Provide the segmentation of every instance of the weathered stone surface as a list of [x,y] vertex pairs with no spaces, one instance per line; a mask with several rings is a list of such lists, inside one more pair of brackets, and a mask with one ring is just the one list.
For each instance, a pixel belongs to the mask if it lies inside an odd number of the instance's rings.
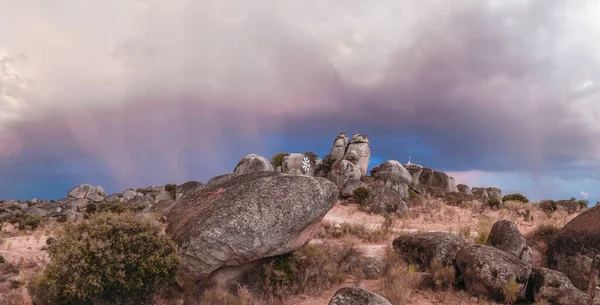
[[337,186],[342,187],[347,181],[352,180],[360,180],[361,176],[361,169],[358,163],[358,157],[355,152],[348,152],[344,158],[340,160],[335,161],[332,166],[327,178],[335,183]]
[[134,198],[137,194],[133,189],[129,189],[124,191],[122,197],[126,202]]
[[[184,196],[200,190],[204,188],[206,186],[202,183],[197,181],[189,181],[177,186],[176,190],[176,194],[180,196]],[[226,174],[229,175],[231,174]]]
[[86,198],[91,200],[97,202],[103,201],[106,196],[106,194],[103,188],[99,186],[96,187],[88,184],[81,184],[68,192],[68,196],[71,198],[82,199]]
[[366,135],[354,134],[350,143],[347,150],[346,155],[350,152],[355,152],[358,157],[358,163],[361,172],[361,176],[366,176],[368,168],[370,159],[370,154],[369,141]]
[[302,162],[303,158],[307,157],[306,155],[298,153],[292,153],[285,156],[282,161],[282,168],[281,172],[293,175],[299,175],[314,176],[314,168],[313,164],[309,163],[308,166],[308,171],[304,173]]
[[47,211],[35,206],[34,206],[27,208],[24,212],[24,214],[29,215],[36,217],[46,217],[48,213]]
[[154,199],[154,203],[155,201],[156,203],[162,200],[173,200],[174,198],[168,193],[164,190],[161,190],[156,196]]
[[516,284],[516,296],[518,300],[525,299],[527,286],[531,270],[531,265],[524,262],[513,255],[490,246],[474,244],[463,248],[456,254],[456,266],[463,278],[468,292],[473,295],[489,297],[499,301],[505,301],[503,290],[513,280]]
[[382,183],[383,185],[396,191],[403,197],[408,197],[408,187],[412,181],[412,177],[408,170],[404,168],[400,162],[393,160],[389,160],[379,165],[374,175],[374,178]]
[[379,295],[364,289],[352,287],[345,287],[338,290],[330,301],[328,305],[392,305],[388,300],[383,297]]
[[341,132],[335,139],[330,153],[330,157],[334,160],[338,160],[343,158],[346,152],[349,142],[349,140],[345,132]]
[[305,244],[316,232],[319,222],[336,203],[339,192],[335,185],[326,179],[303,176],[295,176],[274,172],[263,171],[234,177],[229,180],[184,197],[169,211],[167,232],[179,246],[179,252],[185,260],[179,271],[178,282],[191,285],[206,284],[212,281],[223,281],[238,278],[245,269],[263,258],[289,253]]
[[501,189],[497,187],[488,187],[487,189],[486,187],[486,192],[488,195],[489,199],[495,198],[496,199],[501,203],[502,203],[502,198],[503,198]]
[[115,194],[117,193],[110,195],[105,198],[105,202],[113,203],[118,202],[120,197],[119,198],[119,194]]
[[345,198],[349,198],[353,196],[353,194],[354,190],[360,187],[366,187],[365,183],[359,180],[348,180],[343,186],[341,192],[341,197]]
[[582,305],[587,304],[587,297],[585,293],[573,286],[570,280],[561,272],[545,268],[533,268],[532,275],[531,289],[533,292],[533,301],[538,302],[545,301],[551,304],[572,305]]
[[549,244],[546,254],[547,256],[547,264],[549,268],[563,272],[571,281],[574,286],[583,291],[587,291],[591,279],[592,263],[595,257],[600,254],[600,206],[597,206],[585,211],[573,219],[560,230]]
[[527,242],[523,235],[519,231],[517,226],[511,220],[500,220],[493,225],[488,238],[487,245],[492,246],[503,251],[514,255],[519,258],[522,258],[523,253],[527,250]]
[[489,196],[485,188],[479,187],[473,187],[471,190],[473,194],[475,197],[476,198],[484,202],[486,202],[489,198]]
[[472,191],[470,189],[467,185],[463,184],[458,184],[457,187],[459,193],[467,195],[473,195]]
[[233,172],[234,174],[239,175],[257,172],[264,171],[274,171],[272,164],[265,158],[256,154],[250,154],[245,157],[241,159],[235,168]]
[[412,177],[412,186],[417,189],[425,189],[430,188],[440,190],[446,192],[458,192],[458,189],[454,180],[454,179],[449,176],[445,173],[428,168],[421,168],[411,167],[407,169]]
[[397,192],[393,190],[383,186],[375,186],[370,188],[370,194],[367,200],[367,208],[369,212],[380,214],[394,213],[398,213],[402,215],[408,213],[408,206],[404,200],[404,197]]
[[225,182],[237,176],[233,174],[224,174],[222,175],[216,176],[212,178],[206,183],[205,188],[213,187],[214,186]]
[[420,234],[409,234],[401,235],[393,241],[393,247],[399,250],[402,256],[408,263],[417,265],[427,269],[435,260],[444,266],[453,266],[457,254],[463,247],[467,245],[463,239],[456,235],[450,233],[440,232],[428,232]]

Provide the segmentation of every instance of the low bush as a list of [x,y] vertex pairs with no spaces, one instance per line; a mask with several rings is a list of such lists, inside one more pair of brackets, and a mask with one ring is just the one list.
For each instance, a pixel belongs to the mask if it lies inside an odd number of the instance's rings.
[[519,193],[514,193],[516,194],[509,194],[505,195],[502,199],[502,201],[516,201],[526,203],[530,202],[529,201],[527,197]]
[[558,205],[556,201],[552,200],[542,200],[541,202],[540,200],[539,207],[540,209],[547,213],[551,213],[556,211],[558,209]]
[[492,209],[498,209],[500,206],[500,201],[496,198],[490,198],[487,202],[488,206]]
[[330,157],[332,156],[329,155],[325,155],[325,156],[320,164],[316,167],[315,172],[315,176],[322,177],[327,177],[328,173],[331,171],[332,167],[336,160]]
[[131,214],[96,213],[90,219],[75,223],[66,223],[57,234],[48,247],[50,261],[41,275],[28,286],[36,305],[55,304],[145,304],[151,298],[156,285],[173,281],[180,260],[176,252],[176,245],[162,232],[160,227],[156,222],[146,218],[137,217]]
[[343,282],[355,269],[360,261],[360,254],[353,245],[343,244],[322,244],[312,245],[308,244],[290,254],[275,257],[247,274],[243,281],[251,291],[264,299],[282,299],[287,296],[304,293],[321,291]]
[[166,192],[174,199],[176,198],[176,194],[177,186],[176,184],[166,184],[164,187]]
[[376,173],[379,168],[378,166],[375,166],[371,168],[370,172],[370,176],[373,177],[374,177]]
[[16,226],[20,230],[36,230],[42,223],[45,219],[44,217],[39,217],[26,214],[22,214],[24,215],[20,215],[14,216],[6,221]]
[[369,197],[370,195],[370,191],[368,188],[364,187],[357,187],[353,192],[353,199],[358,203],[361,205],[364,205]]

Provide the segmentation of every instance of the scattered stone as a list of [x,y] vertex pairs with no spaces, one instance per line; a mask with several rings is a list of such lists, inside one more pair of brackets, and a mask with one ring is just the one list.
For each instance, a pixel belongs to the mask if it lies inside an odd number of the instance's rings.
[[519,258],[522,258],[523,253],[527,251],[527,242],[524,236],[520,232],[515,224],[509,220],[500,220],[493,225],[488,238],[487,245],[494,247],[503,251],[514,255]]
[[544,268],[534,268],[532,274],[532,280],[533,300],[536,302],[545,301],[551,304],[572,305],[581,305],[587,303],[587,298],[585,293],[575,287],[567,277],[566,275],[561,272]]
[[515,296],[517,300],[523,300],[526,296],[526,289],[531,270],[531,265],[524,262],[513,255],[490,246],[476,244],[472,244],[465,247],[456,254],[456,266],[463,278],[468,292],[473,295],[489,297],[498,301],[505,301],[505,296],[503,292],[512,282],[515,286]]
[[328,305],[392,305],[389,301],[383,297],[379,295],[364,289],[353,287],[345,287],[338,290],[330,301]]
[[137,194],[133,189],[129,189],[124,191],[122,197],[126,202],[134,198]]
[[400,250],[400,253],[404,260],[411,264],[417,265],[425,269],[431,267],[432,263],[436,261],[444,266],[453,266],[457,254],[466,244],[465,240],[454,234],[442,232],[428,232],[419,234],[404,234],[395,239],[392,244],[394,248]]

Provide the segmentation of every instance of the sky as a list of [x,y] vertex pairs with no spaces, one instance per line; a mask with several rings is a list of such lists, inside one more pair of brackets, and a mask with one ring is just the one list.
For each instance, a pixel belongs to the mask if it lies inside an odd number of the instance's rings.
[[18,1],[0,0],[0,199],[62,199],[72,187],[84,183],[103,186],[109,194],[133,188],[194,180],[204,182],[216,175],[232,172],[239,159],[252,152],[268,157],[277,153],[312,151],[327,155],[338,132],[367,134],[371,144],[371,167],[392,158],[405,163],[410,155],[415,163],[450,173],[458,182],[474,186],[499,186],[507,193],[520,192],[534,200],[571,198],[600,200],[600,18],[600,2],[591,0],[466,0],[444,1],[397,0],[366,1],[345,0],[269,1],[265,0],[173,1],[111,0]]

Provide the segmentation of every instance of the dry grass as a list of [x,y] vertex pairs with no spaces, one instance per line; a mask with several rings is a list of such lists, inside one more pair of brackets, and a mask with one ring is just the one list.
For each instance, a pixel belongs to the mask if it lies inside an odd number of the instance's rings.
[[400,254],[391,247],[386,248],[385,263],[379,288],[381,295],[388,299],[393,304],[405,304],[410,302],[411,294],[415,289],[419,287],[421,281],[421,277],[414,266],[406,264],[401,258]]
[[493,219],[487,216],[483,215],[479,217],[478,222],[477,236],[475,238],[475,242],[481,244],[486,244],[493,225]]
[[318,238],[341,238],[348,235],[357,237],[363,241],[371,243],[376,243],[384,241],[388,239],[396,226],[395,221],[397,219],[387,216],[381,224],[375,226],[371,226],[365,223],[346,223],[334,224],[327,222],[321,222],[321,229],[317,235]]

